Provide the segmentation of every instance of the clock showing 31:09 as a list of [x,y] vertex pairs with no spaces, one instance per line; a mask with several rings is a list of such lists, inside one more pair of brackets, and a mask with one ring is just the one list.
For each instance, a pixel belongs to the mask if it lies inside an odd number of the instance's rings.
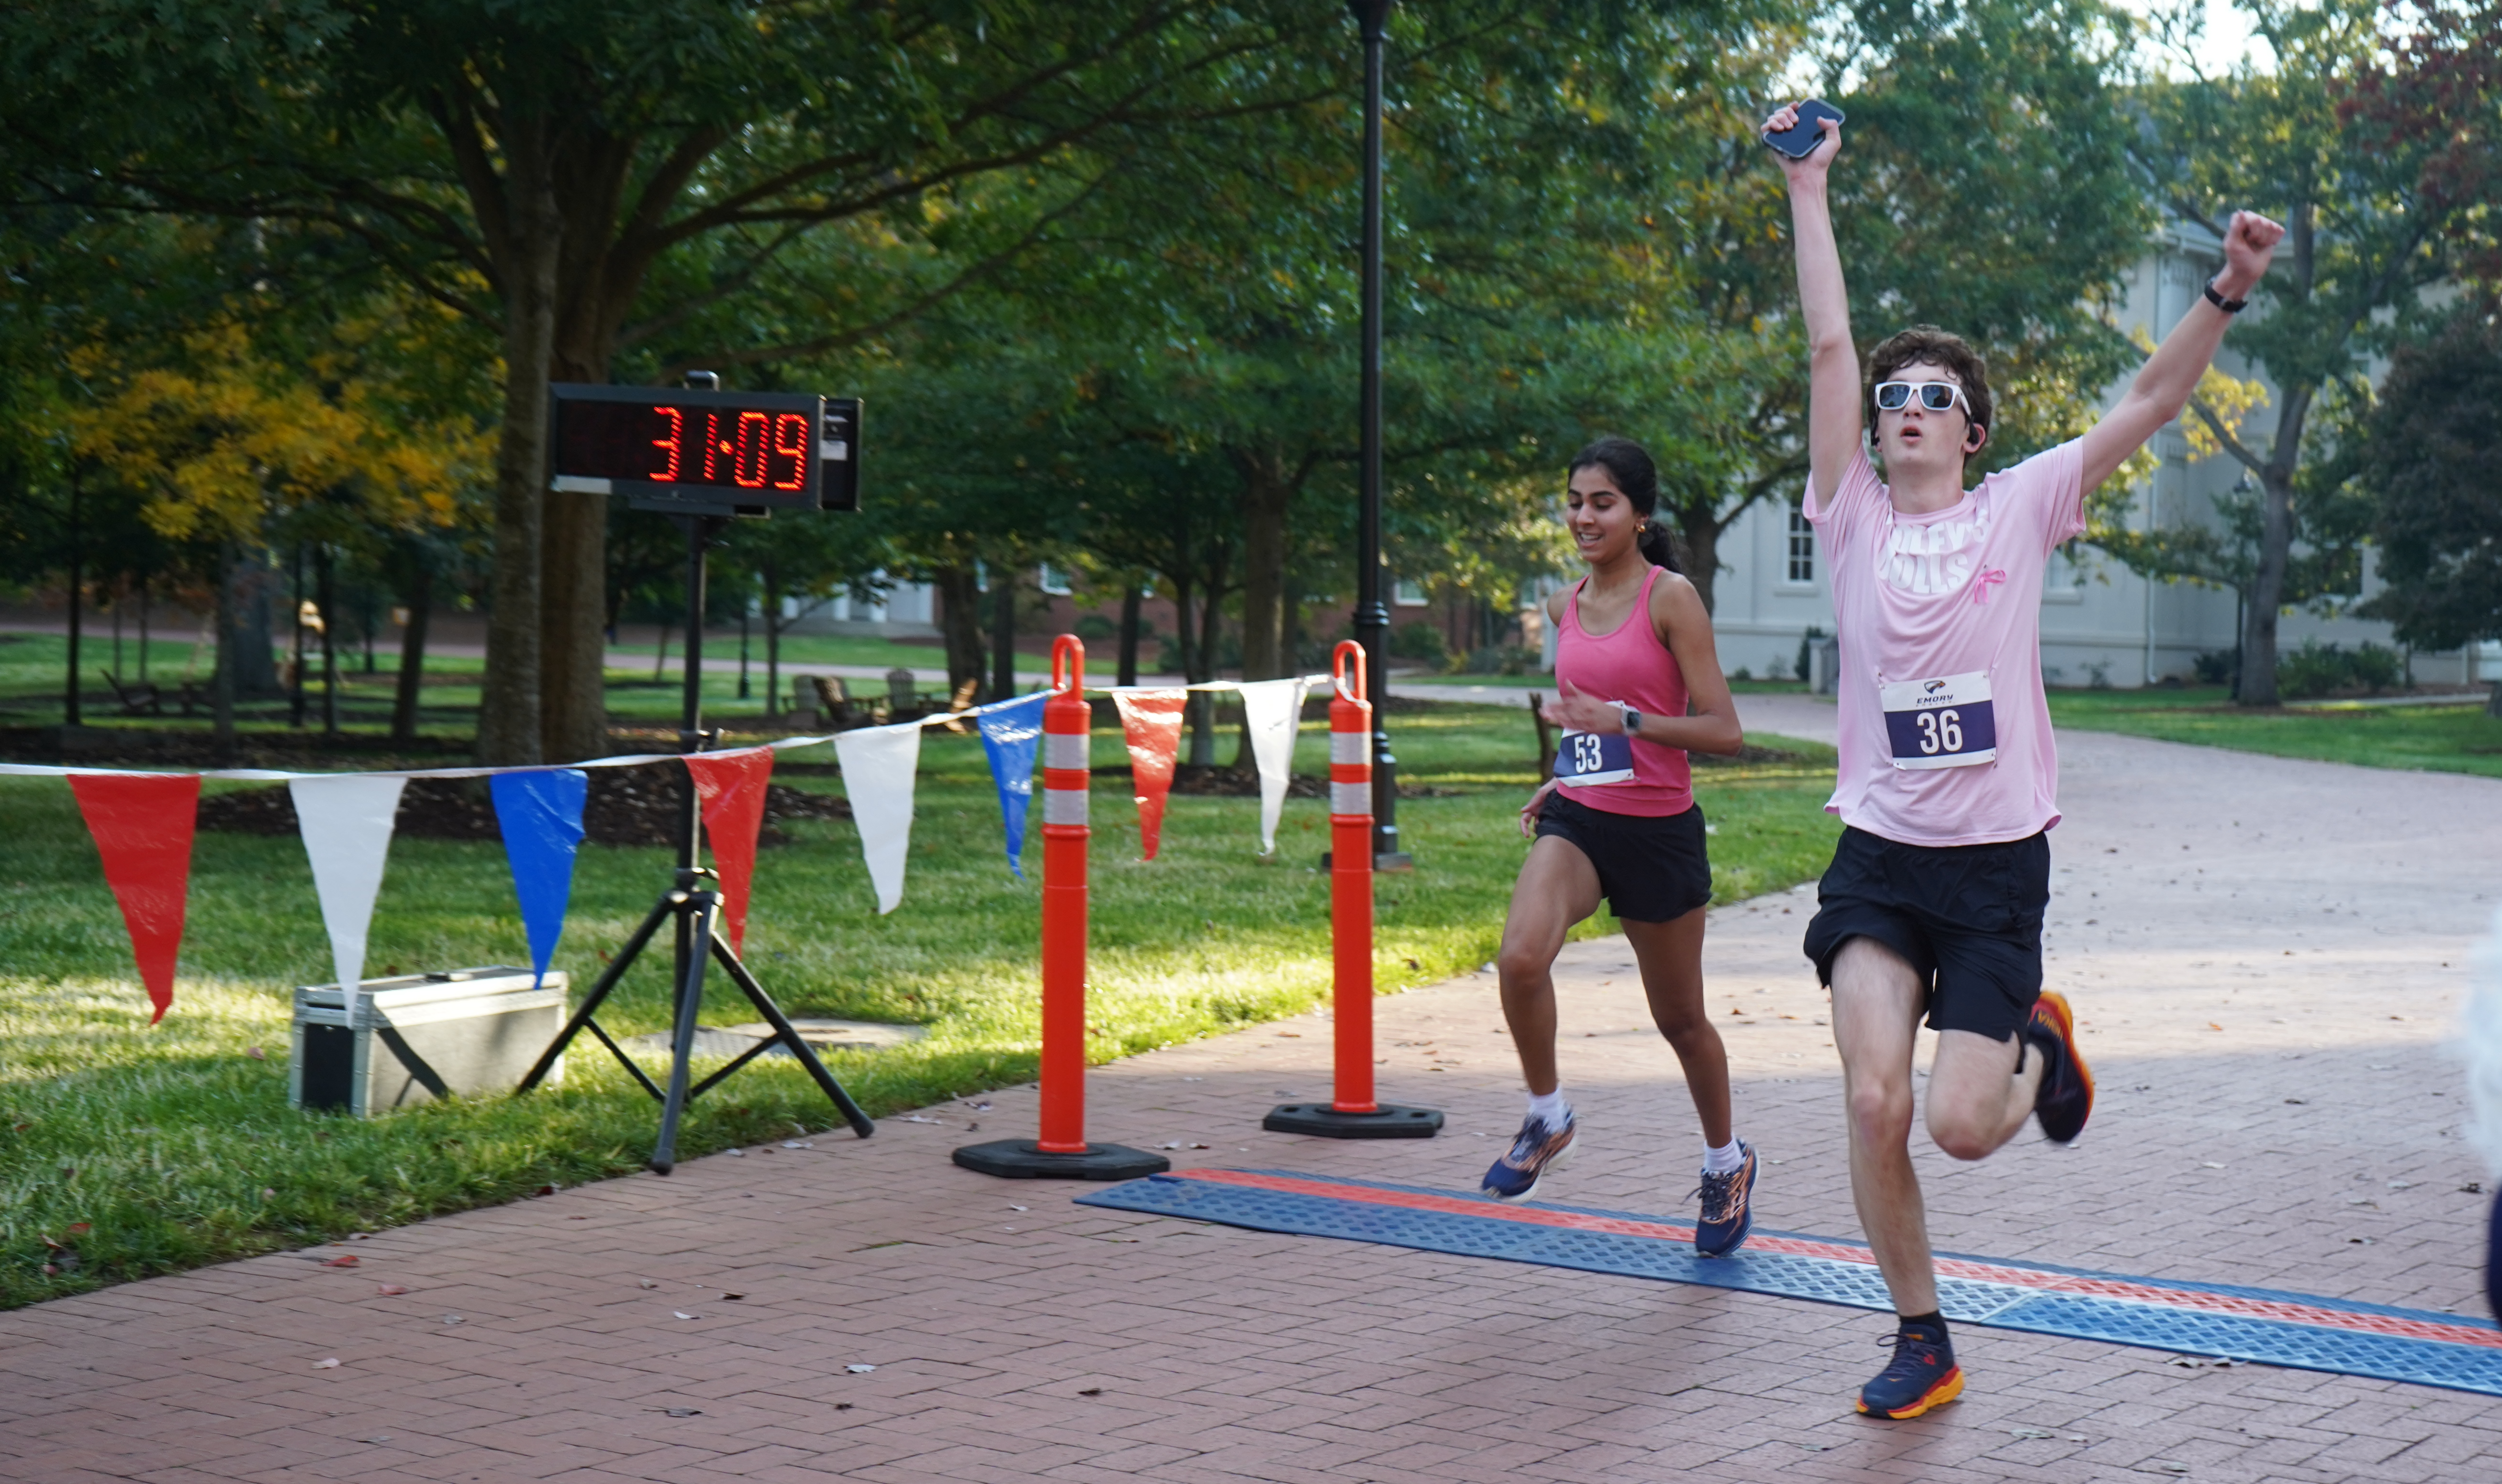
[[856,509],[859,401],[784,393],[672,390],[582,384],[558,384],[551,388],[551,489],[561,492],[626,495],[637,507],[693,512],[762,514],[775,509]]

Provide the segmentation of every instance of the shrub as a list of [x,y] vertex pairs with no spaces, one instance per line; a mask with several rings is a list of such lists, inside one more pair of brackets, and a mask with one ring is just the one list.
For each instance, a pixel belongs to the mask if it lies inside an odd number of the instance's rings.
[[2204,651],[2193,658],[2192,666],[2195,678],[2202,684],[2232,687],[2237,684],[2239,658],[2237,649]]
[[1820,627],[1810,625],[1805,631],[1800,642],[1795,663],[1795,678],[1803,684],[1811,680],[1811,653],[1814,642],[1825,637]]
[[1073,630],[1078,637],[1092,644],[1114,639],[1118,636],[1119,628],[1117,622],[1099,614],[1089,613],[1078,617]]
[[1438,666],[1446,660],[1448,650],[1439,628],[1430,622],[1416,621],[1397,628],[1391,637],[1390,652],[1394,658],[1427,662]]
[[2296,650],[2279,655],[2278,681],[2281,693],[2291,698],[2316,697],[2343,691],[2363,691],[2375,694],[2401,682],[2405,669],[2403,657],[2394,650],[2366,641],[2350,652],[2335,644],[2324,645],[2309,638]]
[[1518,646],[1480,646],[1453,665],[1454,672],[1480,675],[1526,675],[1535,667],[1539,656],[1537,650]]

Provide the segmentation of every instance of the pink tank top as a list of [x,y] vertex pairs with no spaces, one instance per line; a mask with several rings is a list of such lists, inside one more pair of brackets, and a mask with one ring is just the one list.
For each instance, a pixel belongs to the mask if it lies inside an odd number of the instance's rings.
[[[1663,569],[1653,565],[1627,619],[1606,635],[1591,635],[1580,625],[1577,601],[1588,579],[1574,585],[1559,626],[1556,676],[1559,691],[1568,680],[1575,691],[1608,701],[1622,701],[1650,718],[1684,718],[1688,711],[1688,695],[1678,663],[1657,634],[1650,616],[1651,590]],[[1629,781],[1560,788],[1558,793],[1604,812],[1643,818],[1680,815],[1693,806],[1688,754],[1642,740],[1630,744],[1633,776]]]

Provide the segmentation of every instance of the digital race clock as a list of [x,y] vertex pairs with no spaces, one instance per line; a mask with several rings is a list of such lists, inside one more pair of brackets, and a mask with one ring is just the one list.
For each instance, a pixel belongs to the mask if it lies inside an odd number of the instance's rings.
[[781,393],[671,390],[583,384],[552,386],[551,489],[566,492],[624,495],[637,508],[693,513],[763,515],[777,509],[857,510],[860,400]]

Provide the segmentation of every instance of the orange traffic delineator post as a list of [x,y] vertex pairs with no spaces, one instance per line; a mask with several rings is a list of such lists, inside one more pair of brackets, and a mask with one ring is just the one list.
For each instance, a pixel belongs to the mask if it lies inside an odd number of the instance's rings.
[[1433,1136],[1444,1125],[1441,1111],[1381,1104],[1375,1100],[1373,1075],[1373,825],[1370,755],[1371,708],[1367,696],[1365,650],[1351,639],[1338,644],[1335,653],[1331,711],[1331,883],[1334,969],[1335,1089],[1331,1103],[1279,1104],[1263,1119],[1264,1130],[1342,1138],[1421,1138]]
[[1125,1180],[1166,1171],[1170,1163],[1161,1156],[1120,1145],[1088,1143],[1084,1135],[1084,1105],[1090,822],[1089,811],[1091,710],[1084,696],[1084,652],[1080,639],[1065,634],[1057,637],[1053,653],[1051,699],[1044,706],[1041,925],[1042,1038],[1037,1139],[1002,1140],[959,1147],[952,1157],[958,1165],[1000,1177]]

